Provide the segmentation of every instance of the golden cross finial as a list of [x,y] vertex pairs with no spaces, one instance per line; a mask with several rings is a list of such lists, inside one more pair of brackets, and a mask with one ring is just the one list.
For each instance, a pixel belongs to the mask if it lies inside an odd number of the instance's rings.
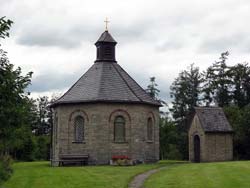
[[109,22],[107,16],[106,19],[104,22],[106,23],[105,30],[106,31],[108,31],[108,24],[110,21]]

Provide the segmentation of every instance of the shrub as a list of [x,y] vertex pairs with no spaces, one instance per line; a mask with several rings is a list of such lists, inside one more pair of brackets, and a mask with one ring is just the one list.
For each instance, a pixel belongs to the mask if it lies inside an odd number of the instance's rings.
[[0,156],[0,184],[1,184],[8,179],[9,179],[13,171],[11,167],[12,160],[10,156],[6,155],[4,156]]
[[50,147],[50,136],[46,136],[47,135],[43,136],[35,136],[36,147],[35,154],[35,158],[38,160],[48,160],[50,156],[49,157]]

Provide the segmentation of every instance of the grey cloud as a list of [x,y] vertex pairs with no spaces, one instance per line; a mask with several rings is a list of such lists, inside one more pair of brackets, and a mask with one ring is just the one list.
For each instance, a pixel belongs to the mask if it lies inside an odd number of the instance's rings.
[[155,49],[157,50],[155,51],[160,51],[173,50],[177,50],[183,47],[184,47],[185,43],[186,42],[175,39],[171,39],[173,40],[168,40],[160,44],[156,45]]
[[121,41],[122,42],[128,42],[128,43],[135,40],[137,41],[141,40],[146,36],[144,36],[148,30],[149,31],[151,26],[152,26],[151,21],[135,21],[127,25],[118,25],[114,27],[113,31],[118,34],[119,34],[119,38]]
[[[94,42],[98,39],[99,35],[105,30],[100,28],[93,25],[88,24],[69,24],[69,27],[63,26],[64,25],[55,27],[48,25],[44,25],[38,24],[40,25],[30,23],[29,26],[22,26],[23,28],[19,33],[17,39],[17,43],[22,45],[31,46],[40,46],[44,47],[55,46],[63,48],[75,48],[79,46],[83,41]],[[115,37],[117,33],[120,35],[114,38],[118,38],[122,45],[126,42],[130,42],[134,39],[138,39],[143,36],[143,32],[148,25],[143,24],[133,23],[131,25],[119,27],[114,27],[111,32]]]
[[[41,46],[45,47],[50,46],[55,46],[65,48],[74,48],[79,46],[83,40],[87,38],[91,38],[93,31],[88,30],[80,29],[76,27],[68,28],[59,28],[61,27],[55,28],[51,28],[48,26],[37,26],[33,25],[35,26],[31,26],[28,28],[24,28],[20,33],[17,39],[17,43],[24,45],[31,46]],[[49,28],[44,28],[44,27],[48,27]]]
[[150,77],[155,76],[156,78],[157,88],[160,90],[159,97],[161,99],[168,103],[171,101],[170,94],[170,88],[171,82],[170,80],[166,80],[168,81],[158,78],[158,76],[156,75],[149,75],[140,73],[140,74],[134,72],[132,73],[131,71],[131,74],[128,72],[132,78],[134,78],[139,85],[144,89],[148,88],[147,87],[150,83]]
[[60,90],[71,87],[71,85],[73,85],[81,75],[81,73],[79,72],[72,74],[63,73],[51,72],[47,72],[47,73],[40,75],[32,79],[32,83],[29,87],[28,90],[32,92],[42,92],[54,90]]
[[226,50],[232,51],[237,51],[245,53],[245,52],[249,53],[250,51],[250,39],[249,34],[245,33],[239,33],[241,34],[225,36],[210,38],[212,37],[208,37],[204,40],[203,40],[198,48],[198,52],[213,53],[219,53]]
[[[205,1],[200,2],[194,0],[188,1],[177,0],[175,1],[152,1],[148,4],[143,2],[143,6],[134,6],[131,12],[131,4],[136,5],[141,5],[141,0],[136,4],[137,0],[125,1],[119,6],[121,2],[113,1],[108,4],[95,1],[82,1],[65,3],[57,1],[27,1],[9,0],[3,2],[0,7],[0,12],[15,22],[11,30],[12,33],[11,38],[17,40],[10,52],[16,57],[22,56],[23,65],[33,67],[29,61],[35,62],[37,57],[44,53],[50,52],[51,47],[60,47],[54,57],[58,60],[66,58],[65,54],[71,49],[78,51],[78,47],[84,42],[94,43],[104,30],[104,25],[103,21],[100,17],[107,16],[111,17],[110,31],[120,45],[129,45],[125,49],[129,51],[130,58],[128,58],[132,65],[143,62],[150,56],[155,57],[151,59],[157,63],[158,57],[162,58],[167,62],[168,58],[177,64],[169,63],[164,64],[165,67],[176,66],[171,71],[176,72],[177,76],[178,65],[197,56],[204,60],[204,64],[209,63],[211,54],[218,54],[226,50],[240,51],[239,55],[250,52],[250,48],[249,25],[247,24],[249,0],[224,0],[219,2],[215,0]],[[48,68],[43,68],[47,63],[38,61],[37,69],[42,69],[42,75],[33,78],[30,90],[34,92],[57,90],[68,88],[78,79],[83,72],[72,74],[65,74],[56,72],[48,72]],[[165,73],[159,73],[159,75],[150,75],[142,70],[134,70],[131,67],[132,71],[128,71],[135,80],[145,88],[148,85],[150,76],[155,76],[160,90],[160,97],[170,102],[169,93],[169,87],[174,74],[170,74],[167,68]],[[138,58],[138,54],[152,48],[153,50]],[[160,80],[160,74],[167,74],[171,75],[166,79]],[[26,57],[30,55],[29,51],[38,54],[32,59]],[[31,46],[41,46],[40,51],[32,51],[40,48],[28,48]],[[139,48],[138,53],[134,51],[134,45]],[[27,52],[19,55],[18,51]],[[147,62],[143,66],[148,67]],[[172,50],[170,54],[166,52]],[[138,59],[141,61],[133,61]],[[22,45],[26,47],[20,47]]]
[[58,35],[50,33],[51,34],[43,33],[37,33],[34,35],[25,35],[18,39],[18,44],[20,44],[30,46],[59,46],[65,48],[71,48],[76,47],[80,45],[80,41],[77,41],[72,38],[65,39],[65,37]]

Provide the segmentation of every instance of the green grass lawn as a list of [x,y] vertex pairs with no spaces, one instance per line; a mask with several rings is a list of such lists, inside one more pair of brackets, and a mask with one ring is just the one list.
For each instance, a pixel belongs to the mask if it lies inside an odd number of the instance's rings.
[[128,182],[136,175],[147,170],[170,164],[176,161],[164,161],[156,164],[146,165],[141,165],[124,167],[108,166],[94,166],[72,167],[50,167],[48,162],[18,162],[13,165],[14,169],[14,173],[10,179],[4,184],[3,188],[122,188],[127,187]]
[[201,164],[193,163],[169,166],[169,169],[165,169],[151,176],[145,183],[145,188],[250,188],[250,161],[239,161],[237,162],[232,162],[210,163],[199,163]]

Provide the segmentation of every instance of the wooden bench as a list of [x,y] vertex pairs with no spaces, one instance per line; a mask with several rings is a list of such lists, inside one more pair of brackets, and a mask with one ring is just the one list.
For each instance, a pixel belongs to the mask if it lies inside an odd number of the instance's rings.
[[63,166],[65,164],[75,164],[86,165],[88,164],[88,160],[89,156],[88,154],[84,155],[67,154],[61,154],[63,155],[59,155],[59,166]]

